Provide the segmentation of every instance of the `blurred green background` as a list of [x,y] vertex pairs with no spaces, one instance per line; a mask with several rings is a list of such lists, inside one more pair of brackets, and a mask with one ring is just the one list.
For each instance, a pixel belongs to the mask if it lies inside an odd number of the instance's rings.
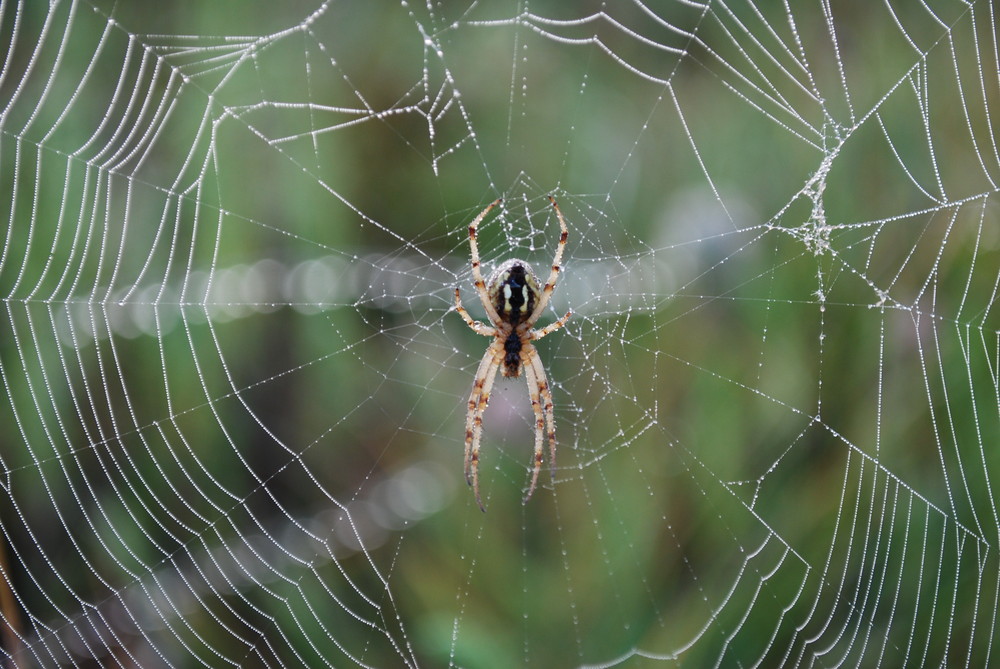
[[[940,2],[918,8],[860,3],[769,2],[753,4],[490,2],[474,3],[158,3],[5,3],[0,20],[5,67],[0,83],[2,363],[3,573],[15,599],[3,605],[3,646],[11,666],[576,666],[987,665],[996,633],[998,519],[992,488],[998,462],[996,183],[1000,175],[993,125],[998,89],[994,18],[988,3]],[[474,318],[484,318],[471,286],[466,225],[496,196],[506,204],[484,221],[479,243],[487,269],[513,255],[546,269],[559,234],[545,195],[554,194],[571,228],[563,275],[543,324],[572,308],[570,324],[537,345],[554,391],[559,465],[525,506],[533,423],[524,382],[499,380],[484,420],[481,477],[487,514],[479,511],[461,476],[465,403],[487,340],[470,332],[450,306],[456,284]]]

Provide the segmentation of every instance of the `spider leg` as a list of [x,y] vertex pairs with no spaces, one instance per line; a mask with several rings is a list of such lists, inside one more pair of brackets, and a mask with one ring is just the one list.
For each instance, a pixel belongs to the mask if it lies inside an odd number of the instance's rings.
[[528,327],[532,326],[538,319],[549,302],[552,293],[561,270],[561,263],[568,236],[568,229],[564,218],[554,198],[549,196],[549,200],[555,210],[561,229],[560,239],[552,263],[550,274],[543,288],[541,296],[526,322]]
[[485,512],[480,495],[478,481],[478,471],[479,451],[482,429],[482,419],[496,375],[499,366],[503,358],[502,348],[495,341],[487,349],[477,371],[468,403],[465,443],[465,474],[467,483],[473,487],[476,500],[481,510]]
[[491,322],[498,323],[502,320],[489,298],[487,288],[481,272],[481,265],[477,239],[477,232],[479,224],[494,207],[501,203],[502,199],[498,198],[486,207],[470,224],[468,230],[471,255],[471,264],[475,287],[488,317]]
[[486,336],[497,336],[497,330],[480,322],[473,320],[463,306],[461,301],[459,288],[455,287],[455,306],[456,310],[470,328],[478,334]]
[[541,339],[556,330],[562,327],[573,313],[569,310],[563,317],[539,330],[534,330],[530,331],[530,340],[536,340]]
[[537,380],[538,390],[542,405],[542,410],[546,420],[548,428],[547,432],[550,456],[550,467],[553,478],[556,464],[556,443],[555,426],[554,405],[553,398],[544,368],[535,348],[528,342],[525,347],[528,349],[527,362],[532,367]]
[[536,488],[543,459],[543,436],[545,424],[542,405],[539,392],[540,386],[535,371],[535,367],[530,361],[524,360],[523,369],[526,379],[531,403],[535,418],[535,425],[534,429],[535,437],[532,478],[527,492],[522,503],[527,503]]

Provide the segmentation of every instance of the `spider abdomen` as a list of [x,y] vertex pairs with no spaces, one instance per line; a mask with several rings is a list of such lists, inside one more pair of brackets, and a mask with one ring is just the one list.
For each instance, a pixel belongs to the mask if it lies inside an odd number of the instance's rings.
[[515,258],[499,266],[490,278],[488,291],[490,299],[502,320],[515,326],[529,318],[540,296],[537,279],[528,264]]
[[502,374],[507,377],[519,377],[521,370],[521,353],[523,346],[521,338],[516,331],[511,331],[508,335],[504,343],[505,357],[504,355]]

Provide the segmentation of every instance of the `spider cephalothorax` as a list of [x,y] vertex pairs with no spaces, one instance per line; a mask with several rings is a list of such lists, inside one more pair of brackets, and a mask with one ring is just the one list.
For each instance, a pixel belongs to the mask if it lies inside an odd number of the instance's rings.
[[554,471],[556,446],[553,403],[545,372],[532,341],[540,339],[562,326],[570,316],[569,311],[560,319],[539,330],[532,329],[549,301],[561,268],[560,263],[568,235],[566,223],[554,199],[549,197],[560,224],[561,234],[548,279],[540,290],[537,278],[529,265],[521,260],[511,259],[498,266],[487,283],[482,278],[477,240],[478,225],[501,200],[496,200],[484,209],[469,226],[469,236],[474,284],[491,325],[472,320],[462,305],[459,288],[454,289],[456,310],[474,332],[494,338],[479,365],[468,404],[465,445],[465,469],[467,481],[473,486],[477,503],[483,509],[478,483],[478,465],[483,416],[497,370],[502,369],[503,376],[518,377],[524,371],[535,416],[535,446],[533,474],[524,502],[530,498],[536,486],[543,457],[543,434],[547,422],[551,466]]

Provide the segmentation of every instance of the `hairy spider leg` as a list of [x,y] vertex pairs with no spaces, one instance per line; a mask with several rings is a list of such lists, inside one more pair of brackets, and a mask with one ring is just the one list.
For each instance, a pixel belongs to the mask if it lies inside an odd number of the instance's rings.
[[552,264],[550,273],[542,291],[542,294],[535,305],[534,309],[526,321],[527,327],[533,326],[547,306],[561,270],[561,264],[563,253],[568,237],[568,228],[564,218],[553,196],[547,196],[556,212],[561,230],[560,238]]
[[536,367],[531,361],[535,356],[527,350],[530,344],[525,344],[523,360],[523,365],[531,403],[535,419],[534,432],[535,436],[532,477],[526,494],[523,499],[523,503],[527,503],[536,488],[543,459],[543,436],[545,424],[542,402],[540,396],[541,385],[536,374]]
[[471,486],[471,468],[473,444],[476,440],[476,419],[478,415],[482,391],[485,385],[488,371],[499,364],[499,354],[492,344],[486,351],[478,366],[473,385],[468,402],[468,407],[466,423],[465,446],[465,473],[467,481]]
[[529,340],[538,340],[544,337],[563,326],[571,316],[572,312],[568,311],[563,317],[538,330],[529,330]]
[[479,487],[478,476],[479,453],[482,431],[482,420],[503,354],[502,348],[495,341],[487,349],[478,369],[469,401],[466,425],[465,462],[465,471],[467,483],[473,487],[476,500],[481,510],[485,513],[485,508],[482,502]]
[[460,297],[460,290],[457,286],[455,289],[455,306],[456,310],[470,328],[478,334],[490,337],[495,337],[498,333],[495,328],[473,320],[463,306]]
[[554,408],[554,403],[546,373],[535,348],[529,344],[531,349],[527,359],[526,365],[530,365],[536,377],[538,390],[542,406],[542,411],[547,423],[547,435],[549,448],[551,477],[555,477],[556,457],[556,442]]
[[501,319],[494,305],[490,301],[486,285],[481,272],[481,262],[478,248],[477,235],[477,230],[480,223],[493,208],[503,201],[500,197],[486,207],[470,224],[468,229],[471,254],[471,264],[475,288],[490,321],[494,323],[500,323]]

